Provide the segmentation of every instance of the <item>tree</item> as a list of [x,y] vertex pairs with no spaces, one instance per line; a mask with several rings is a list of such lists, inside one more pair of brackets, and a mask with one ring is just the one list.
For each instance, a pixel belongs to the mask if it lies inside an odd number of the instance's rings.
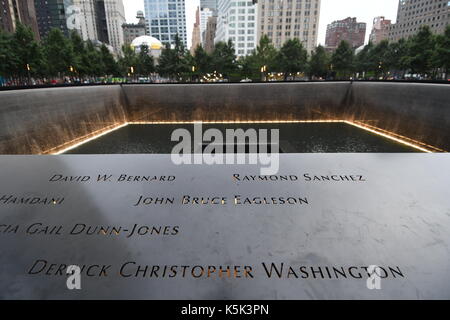
[[444,72],[444,77],[447,81],[449,75],[448,75],[450,67],[450,25],[448,25],[443,35],[438,35],[436,38],[436,46],[434,52],[433,58],[434,64],[437,68],[442,68]]
[[11,48],[14,55],[13,65],[14,73],[21,78],[24,77],[28,77],[35,72],[37,68],[41,63],[41,52],[38,43],[35,41],[33,32],[32,32],[31,28],[20,23],[17,23],[15,32],[12,39]]
[[383,40],[370,50],[367,57],[368,63],[372,72],[377,76],[383,75],[389,70],[390,66],[389,64],[391,62],[387,59],[387,55],[389,47],[389,43],[387,40]]
[[323,46],[319,45],[314,51],[312,54],[309,63],[308,67],[309,65],[308,71],[310,78],[315,77],[326,78],[327,75],[329,70],[329,58],[327,53]]
[[237,63],[234,46],[231,40],[227,42],[218,42],[216,45],[212,55],[212,63],[213,69],[219,73],[223,74],[225,77],[229,77],[231,74],[237,70]]
[[364,75],[365,76],[372,68],[372,64],[370,60],[371,51],[373,50],[374,46],[372,42],[370,42],[359,52],[358,53],[354,58],[354,70],[359,73]]
[[13,51],[12,39],[11,35],[7,33],[0,29],[0,76],[9,76],[13,74],[16,63],[17,65],[16,57]]
[[86,74],[90,76],[100,76],[104,75],[104,70],[105,68],[98,49],[97,49],[91,41],[86,41],[85,53],[82,57],[82,62],[85,67],[86,71]]
[[211,67],[212,61],[212,59],[210,55],[204,50],[202,46],[199,45],[196,49],[195,49],[192,63],[195,68],[195,72],[199,75],[205,74],[214,71],[212,65]]
[[114,57],[108,48],[104,43],[100,48],[100,56],[104,69],[102,70],[104,75],[112,76],[117,75],[119,74],[118,65],[115,60]]
[[46,63],[46,68],[48,76],[62,76],[66,74],[70,71],[70,68],[73,64],[73,50],[72,46],[70,42],[64,35],[60,29],[54,28],[53,27],[44,41],[44,52]]
[[432,66],[432,59],[434,47],[434,37],[430,30],[429,26],[422,26],[419,31],[416,35],[412,36],[408,42],[408,60],[407,58],[408,65],[412,72],[422,75],[426,75],[430,73]]
[[263,35],[260,40],[259,44],[256,49],[255,54],[255,58],[258,69],[261,67],[265,66],[267,70],[271,70],[275,69],[276,65],[276,61],[278,52],[271,42],[267,35]]
[[338,77],[344,78],[348,78],[351,74],[353,70],[353,66],[354,54],[353,50],[350,46],[347,41],[341,41],[341,42],[335,52],[333,53],[331,61],[332,65],[332,70],[334,70],[338,73]]
[[172,80],[178,80],[182,78],[185,73],[189,72],[190,69],[187,60],[187,51],[177,34],[174,40],[174,48],[172,48],[168,42],[165,47],[162,51],[157,69],[160,75],[167,77]]
[[401,78],[403,78],[406,70],[408,69],[408,44],[405,39],[401,38],[399,41],[389,44],[389,47],[386,53],[386,61],[389,66],[391,70],[393,70],[397,72],[401,72]]
[[122,47],[122,51],[123,55],[122,56],[119,60],[120,73],[125,76],[129,74],[133,74],[131,73],[138,72],[139,59],[135,51],[131,46],[127,45],[123,45]]
[[278,54],[278,60],[279,68],[284,74],[286,81],[289,74],[306,71],[307,61],[307,52],[304,48],[302,44],[299,40],[295,38],[296,39],[290,39],[283,45]]
[[88,74],[88,68],[87,70],[88,65],[85,64],[86,48],[85,42],[83,40],[77,32],[73,30],[70,34],[69,38],[73,51],[72,66],[72,70],[71,72],[79,74],[80,76],[84,76]]
[[140,75],[144,76],[148,76],[155,71],[154,59],[153,58],[150,54],[149,47],[145,45],[142,45],[140,49],[139,55],[137,58],[137,73]]
[[238,61],[238,67],[240,70],[240,77],[243,78],[256,79],[260,78],[260,70],[257,66],[261,65],[257,59],[257,58],[256,54],[252,54],[247,56],[241,57]]

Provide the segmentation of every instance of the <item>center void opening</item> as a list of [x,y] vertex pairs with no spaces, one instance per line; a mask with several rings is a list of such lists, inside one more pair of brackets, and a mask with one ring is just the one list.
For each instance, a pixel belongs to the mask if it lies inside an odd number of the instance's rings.
[[[219,129],[223,134],[226,138],[226,129],[256,129],[279,129],[279,153],[389,153],[420,152],[418,149],[351,125],[344,122],[306,122],[304,123],[264,123],[206,124],[202,125],[203,132],[210,128]],[[63,153],[66,154],[170,154],[177,141],[171,141],[172,132],[177,129],[183,128],[189,131],[193,141],[194,133],[194,124],[130,124],[119,129],[89,141]],[[250,152],[250,144],[245,143],[245,153]],[[209,143],[204,141],[201,146],[202,151]],[[268,151],[272,148],[269,140]],[[238,152],[237,145],[234,151]]]

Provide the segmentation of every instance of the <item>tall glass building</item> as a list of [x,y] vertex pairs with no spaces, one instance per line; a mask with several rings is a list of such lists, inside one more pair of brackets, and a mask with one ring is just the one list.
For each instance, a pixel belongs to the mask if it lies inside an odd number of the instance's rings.
[[220,42],[226,42],[230,40],[234,43],[235,53],[238,56],[243,56],[251,54],[255,50],[257,41],[257,30],[256,26],[257,20],[257,6],[254,0],[239,1],[219,0],[218,3],[218,14],[217,27],[215,39],[215,43]]
[[156,38],[163,43],[168,43],[173,44],[177,33],[186,47],[187,45],[186,19],[185,6],[185,0],[144,0],[145,10],[145,15],[147,20],[148,32],[151,36]]

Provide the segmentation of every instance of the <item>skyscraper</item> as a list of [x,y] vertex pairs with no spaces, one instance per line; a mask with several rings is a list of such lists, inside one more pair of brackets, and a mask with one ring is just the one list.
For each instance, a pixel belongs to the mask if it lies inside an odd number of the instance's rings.
[[[211,17],[217,17],[217,0],[200,0],[200,34],[202,45],[206,49],[206,37],[209,37],[209,41],[208,45],[210,50],[214,49],[214,45],[215,29],[216,31],[215,24],[217,23],[217,19],[213,20],[215,26],[211,25],[207,36],[207,30],[208,22]],[[212,37],[212,42],[210,41]]]
[[126,21],[125,16],[125,12],[122,0],[102,0],[104,1],[106,20],[108,32],[108,42],[114,49],[117,55],[121,52],[122,45],[124,44],[124,36],[122,26]]
[[421,26],[426,25],[435,33],[444,33],[446,26],[450,24],[450,1],[446,0],[436,0],[432,1],[428,0],[400,0],[399,3],[396,23],[391,26],[389,34],[389,39],[392,41],[397,41],[401,38],[406,38],[417,33]]
[[57,28],[61,30],[65,35],[69,34],[68,30],[67,21],[68,15],[66,15],[66,10],[69,6],[73,5],[73,1],[69,0],[34,0],[36,13],[40,36],[41,38],[45,38],[48,34],[52,28]]
[[214,50],[214,43],[216,31],[217,23],[217,16],[213,16],[208,19],[207,25],[203,37],[203,45],[206,52],[211,54]]
[[187,46],[186,18],[185,9],[185,0],[144,0],[145,12],[148,28],[148,33],[159,40],[163,43],[168,43],[173,44],[176,35],[178,35],[185,46]]
[[33,0],[4,0],[0,2],[0,28],[5,31],[11,33],[15,31],[18,22],[30,27],[34,33],[36,39],[40,39],[35,9]]
[[119,54],[124,41],[122,26],[125,22],[125,14],[122,0],[34,0],[39,28],[39,31],[42,38],[48,35],[49,31],[53,28],[58,28],[68,35],[70,30],[76,30],[84,40],[98,41],[111,45],[117,55]]
[[217,27],[215,39],[215,43],[221,41],[226,42],[231,39],[235,48],[235,54],[238,56],[244,56],[252,53],[256,49],[257,36],[256,32],[257,16],[257,6],[254,1],[240,1],[218,0],[218,12]]
[[332,50],[336,49],[339,45],[341,41],[345,41],[349,43],[352,48],[357,48],[364,45],[366,32],[366,23],[358,22],[356,18],[349,17],[342,20],[335,21],[327,25],[326,38],[325,44],[328,50]]
[[200,33],[202,41],[203,41],[204,36],[209,18],[216,15],[216,11],[212,9],[205,7],[204,8],[200,8]]
[[193,27],[192,38],[192,42],[190,52],[191,50],[191,54],[195,54],[194,53],[198,46],[200,46],[202,43],[201,39],[200,20],[200,7],[197,7],[196,13],[195,18],[196,16],[195,22]]
[[276,48],[280,48],[287,40],[296,38],[300,40],[304,45],[309,53],[316,47],[318,35],[321,0],[257,0],[258,4],[258,17],[259,21],[258,32],[258,42],[262,35],[267,35]]
[[99,40],[98,26],[97,22],[98,14],[98,8],[97,4],[95,0],[73,0],[73,5],[77,8],[78,20],[74,27],[78,30],[81,37],[85,40]]

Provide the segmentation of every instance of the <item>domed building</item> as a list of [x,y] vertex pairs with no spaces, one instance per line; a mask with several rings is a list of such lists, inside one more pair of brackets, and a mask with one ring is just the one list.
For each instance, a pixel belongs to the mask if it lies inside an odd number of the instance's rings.
[[145,35],[144,36],[140,36],[136,38],[132,41],[131,46],[135,51],[137,53],[139,53],[143,45],[147,46],[149,49],[150,54],[155,58],[159,58],[160,55],[163,48],[163,44],[157,39],[153,37]]

